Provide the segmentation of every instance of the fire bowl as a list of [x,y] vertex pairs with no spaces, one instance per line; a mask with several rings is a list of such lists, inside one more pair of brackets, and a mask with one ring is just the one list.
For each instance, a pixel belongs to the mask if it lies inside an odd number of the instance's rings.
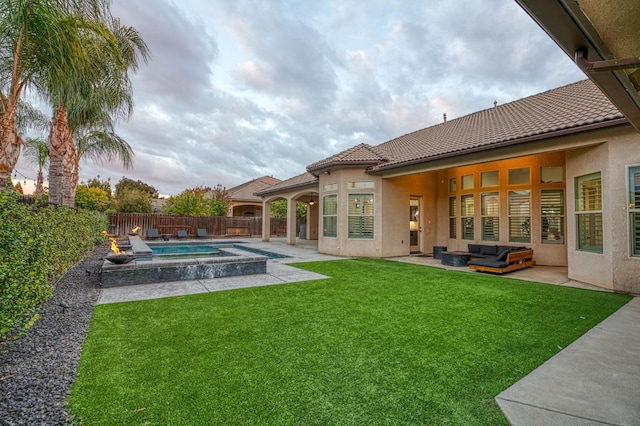
[[137,236],[138,234],[138,232],[129,232],[128,235],[131,236]]
[[130,262],[135,259],[135,255],[125,254],[113,254],[107,256],[106,259],[113,263],[118,264],[125,264]]

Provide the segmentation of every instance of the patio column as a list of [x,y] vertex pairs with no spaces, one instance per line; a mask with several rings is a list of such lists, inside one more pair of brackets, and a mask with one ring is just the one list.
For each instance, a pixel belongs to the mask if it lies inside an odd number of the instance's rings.
[[309,240],[318,240],[318,232],[319,226],[318,227],[319,218],[319,202],[317,202],[313,205],[309,205],[307,209],[306,226],[306,231],[307,233],[306,238]]
[[287,199],[287,244],[292,245],[296,245],[296,211],[297,203],[296,199],[292,197],[293,198]]
[[262,242],[270,242],[270,202],[263,202],[262,217]]

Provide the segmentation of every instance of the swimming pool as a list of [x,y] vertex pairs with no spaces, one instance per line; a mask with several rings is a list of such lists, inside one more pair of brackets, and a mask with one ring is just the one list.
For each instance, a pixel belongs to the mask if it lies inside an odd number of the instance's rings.
[[137,235],[129,237],[135,259],[131,262],[126,264],[115,264],[105,259],[101,274],[101,286],[108,287],[178,281],[186,281],[243,275],[262,274],[266,273],[266,265],[268,257],[264,254],[257,254],[246,250],[246,247],[236,247],[233,243],[211,244],[196,243],[192,242],[178,243],[147,242],[143,241]]

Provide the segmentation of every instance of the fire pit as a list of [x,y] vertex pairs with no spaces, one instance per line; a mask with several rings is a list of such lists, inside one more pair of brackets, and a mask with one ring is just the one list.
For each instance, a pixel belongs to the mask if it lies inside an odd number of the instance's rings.
[[113,263],[118,264],[125,264],[130,262],[136,258],[133,254],[129,254],[118,245],[116,238],[112,237],[108,239],[111,241],[111,250],[110,254],[106,256],[106,259]]
[[113,263],[118,264],[125,264],[130,262],[135,259],[135,256],[130,254],[124,253],[121,253],[117,254],[111,254],[106,257],[106,259]]

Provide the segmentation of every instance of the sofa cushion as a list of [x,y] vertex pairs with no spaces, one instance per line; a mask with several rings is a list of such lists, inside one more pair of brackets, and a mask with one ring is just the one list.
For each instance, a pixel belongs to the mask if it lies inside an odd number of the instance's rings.
[[498,246],[494,245],[481,245],[480,248],[480,254],[487,255],[494,255],[498,254]]
[[500,252],[496,258],[497,261],[506,261],[508,254],[513,250],[510,248],[508,248]]
[[515,248],[514,246],[503,245],[499,245],[498,248],[498,253],[501,253],[506,250],[511,250]]
[[490,267],[497,268],[504,268],[508,266],[509,266],[507,262],[490,259],[482,259],[478,260],[473,260],[468,262],[468,265],[473,265]]
[[472,253],[476,253],[479,254],[481,245],[477,244],[468,244],[468,252]]

